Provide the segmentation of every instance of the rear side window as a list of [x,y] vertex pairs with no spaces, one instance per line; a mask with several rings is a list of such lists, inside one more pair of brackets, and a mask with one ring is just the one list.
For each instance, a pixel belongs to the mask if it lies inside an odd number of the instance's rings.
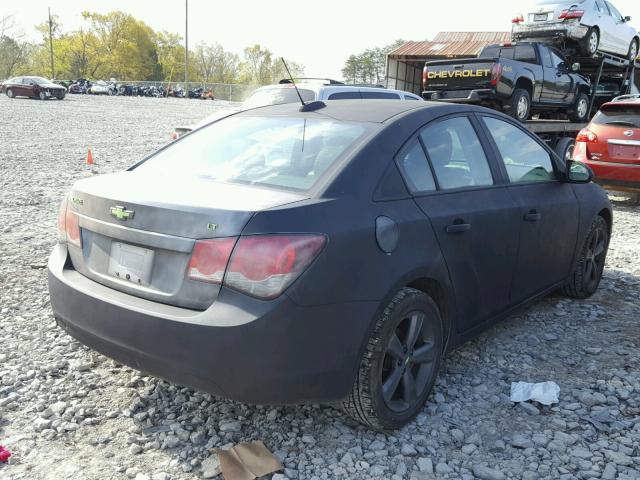
[[445,189],[493,185],[493,180],[488,161],[474,128],[467,117],[455,117],[428,126],[421,131],[420,136],[425,145],[440,188]]
[[592,123],[600,125],[609,125],[630,128],[640,128],[640,105],[634,107],[622,104],[616,105],[606,105],[596,114],[592,120]]
[[534,47],[531,45],[517,45],[515,49],[515,60],[521,61],[523,62],[535,64],[537,63],[537,59]]
[[502,48],[500,52],[500,58],[510,59],[514,59],[515,51],[516,50],[512,47],[507,47],[509,48]]
[[406,95],[405,93],[404,98],[406,100],[414,100],[419,101],[422,100],[418,97],[410,95]]
[[430,191],[434,191],[436,187],[426,156],[422,147],[417,139],[413,139],[401,152],[397,158],[398,165],[410,189],[413,193]]
[[368,129],[368,124],[298,117],[254,117],[241,115],[230,117],[194,131],[161,151],[134,169],[162,175],[195,177],[221,182],[277,187],[288,189],[305,190],[312,188],[318,180]]
[[361,95],[359,91],[347,91],[343,92],[339,92],[333,93],[329,95],[328,100],[337,100],[358,99],[362,99]]
[[500,47],[496,46],[492,46],[484,48],[479,56],[481,58],[498,58],[500,54]]
[[497,146],[505,166],[509,179],[511,183],[524,183],[546,181],[551,181],[556,179],[550,154],[535,140],[527,133],[507,122],[490,117],[483,117],[484,122],[489,130]]
[[366,99],[390,99],[399,100],[400,98],[399,94],[391,92],[379,91],[360,91],[361,98]]

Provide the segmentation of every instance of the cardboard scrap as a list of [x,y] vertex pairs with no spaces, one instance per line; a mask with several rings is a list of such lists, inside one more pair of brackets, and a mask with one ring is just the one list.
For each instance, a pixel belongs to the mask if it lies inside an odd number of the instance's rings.
[[215,449],[218,456],[223,477],[226,480],[251,480],[283,469],[283,465],[266,447],[262,441],[256,441],[249,443],[241,443],[227,450]]

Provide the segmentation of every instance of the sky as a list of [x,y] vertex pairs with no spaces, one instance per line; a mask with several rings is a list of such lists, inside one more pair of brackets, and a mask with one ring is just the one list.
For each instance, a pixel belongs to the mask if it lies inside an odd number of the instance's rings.
[[[189,48],[200,42],[221,44],[225,49],[241,54],[244,48],[257,43],[274,53],[304,65],[306,76],[316,77],[341,78],[341,69],[349,54],[356,54],[368,48],[390,44],[399,38],[418,41],[432,39],[438,31],[510,31],[512,18],[525,11],[529,1],[493,0],[486,2],[463,0],[437,2],[420,0],[406,0],[400,3],[356,0],[332,0],[291,2],[279,0],[249,0],[233,1],[189,0]],[[64,31],[79,29],[82,24],[81,10],[104,13],[114,10],[120,10],[131,14],[156,30],[166,30],[184,35],[185,17],[184,0],[72,0],[30,0],[23,3],[4,0],[0,2],[0,18],[14,14],[18,28],[31,39],[38,39],[34,25],[47,20],[47,7],[58,17]],[[616,0],[612,2],[623,15],[632,17],[632,25],[640,29],[640,0]]]

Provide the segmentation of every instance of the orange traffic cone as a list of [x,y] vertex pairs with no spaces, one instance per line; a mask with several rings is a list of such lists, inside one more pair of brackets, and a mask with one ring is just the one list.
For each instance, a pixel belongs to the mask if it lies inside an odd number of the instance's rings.
[[86,163],[89,165],[94,165],[94,162],[91,148],[88,148]]

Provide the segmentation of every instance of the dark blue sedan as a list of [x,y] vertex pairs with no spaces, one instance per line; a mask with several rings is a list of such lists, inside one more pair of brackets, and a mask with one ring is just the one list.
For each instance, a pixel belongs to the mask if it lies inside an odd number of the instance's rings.
[[59,211],[59,240],[49,260],[50,302],[59,325],[81,342],[125,364],[175,382],[247,403],[274,404],[341,401],[348,415],[375,429],[396,429],[420,412],[433,386],[445,352],[471,338],[524,303],[558,289],[574,299],[593,295],[601,278],[612,225],[611,207],[603,190],[591,182],[591,170],[577,162],[562,162],[543,142],[512,119],[494,111],[472,106],[396,101],[329,101],[305,108],[292,104],[246,110],[199,128],[123,172],[84,179],[75,184]]

